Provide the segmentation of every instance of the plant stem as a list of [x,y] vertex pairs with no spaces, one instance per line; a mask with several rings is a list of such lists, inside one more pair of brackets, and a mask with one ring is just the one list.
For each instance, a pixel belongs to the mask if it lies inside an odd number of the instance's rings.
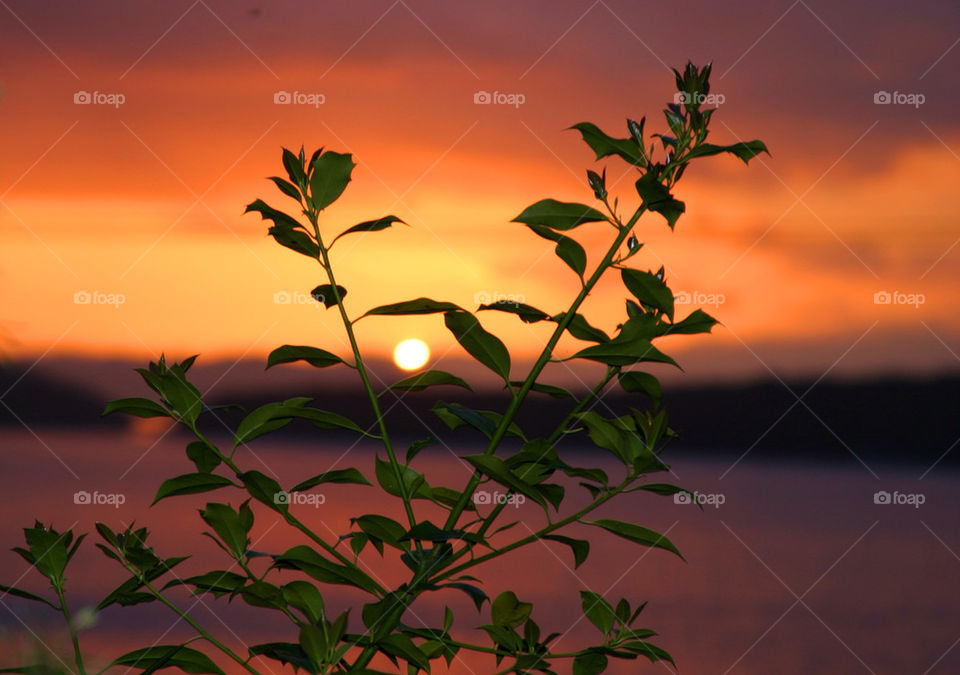
[[[280,514],[285,518],[286,522],[302,532],[311,540],[337,559],[341,563],[346,566],[355,568],[359,570],[358,566],[348,558],[344,556],[332,546],[295,517],[288,512]],[[198,438],[217,452],[222,462],[239,476],[243,472],[231,457],[224,455],[194,425],[190,428]],[[371,578],[383,596],[387,591],[375,580]]]
[[60,608],[67,624],[69,630],[74,651],[75,662],[78,669],[79,675],[86,675],[86,672],[81,651],[77,632],[72,622],[71,615],[64,596],[63,589],[57,585],[55,589],[59,600]]
[[538,540],[556,530],[578,520],[622,492],[637,477],[633,472],[629,472],[622,482],[578,511],[560,520],[550,524],[527,536],[495,550],[452,568],[447,569],[436,577],[431,579],[431,583],[434,584],[484,562],[488,561],[515,549]]
[[[308,216],[314,229],[320,255],[319,260],[326,272],[354,357],[356,367],[362,381],[380,430],[381,438],[391,466],[411,529],[418,525],[412,506],[412,500],[403,477],[379,404],[378,398],[369,378],[355,335],[352,323],[346,311],[335,277],[327,249],[324,245],[319,230],[316,213],[311,207]],[[420,542],[416,541],[417,550],[422,550]]]
[[[547,444],[552,448],[573,418],[584,408],[587,403],[595,398],[616,374],[618,369],[610,367],[605,376],[566,416],[547,439]],[[485,518],[476,535],[482,538],[493,524],[498,516],[507,505],[507,500],[498,503],[494,510]],[[468,550],[464,547],[453,556],[455,561]],[[509,490],[508,495],[513,492]]]
[[173,611],[192,627],[202,638],[221,651],[253,675],[261,675],[258,671],[228,647],[215,638],[205,629],[158,590],[150,582],[145,580],[139,570],[122,558],[123,566],[136,577],[140,579],[147,590],[165,605]]
[[[550,359],[554,349],[578,309],[610,265],[616,253],[629,235],[632,227],[645,209],[642,205],[637,210],[627,225],[621,227],[615,240],[591,276],[566,312],[526,378],[504,414],[485,451],[485,455],[493,454],[502,441],[510,425],[537,378]],[[473,475],[447,519],[444,529],[453,529],[481,479],[481,474],[477,471]],[[614,220],[618,225],[622,225],[614,214]]]

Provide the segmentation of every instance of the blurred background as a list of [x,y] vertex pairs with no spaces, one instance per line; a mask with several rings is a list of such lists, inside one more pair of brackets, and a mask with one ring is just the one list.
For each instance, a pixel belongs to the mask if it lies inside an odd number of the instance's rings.
[[[647,116],[647,132],[665,131],[661,110],[674,94],[672,67],[712,62],[716,144],[761,138],[771,150],[747,166],[732,156],[696,161],[674,192],[688,207],[672,233],[659,218],[643,219],[637,233],[646,248],[632,262],[643,270],[664,267],[682,316],[699,306],[722,322],[711,334],[664,343],[685,371],[659,370],[678,441],[672,480],[726,499],[710,518],[671,502],[641,507],[694,554],[681,573],[663,571],[656,617],[685,672],[957,672],[956,606],[960,600],[954,450],[960,436],[960,315],[956,312],[960,160],[960,8],[946,2],[740,2],[736,9],[707,2],[350,2],[104,1],[92,4],[1,0],[0,5],[0,435],[5,549],[34,516],[87,526],[114,511],[76,508],[70,496],[79,489],[126,493],[123,519],[158,517],[147,510],[159,473],[187,471],[175,431],[98,416],[107,399],[145,394],[133,367],[199,353],[196,380],[212,402],[257,402],[307,392],[332,409],[364,417],[351,373],[294,368],[263,372],[265,354],[280,344],[311,344],[346,354],[340,319],[308,296],[322,280],[318,266],[274,243],[259,216],[242,212],[258,196],[281,209],[291,204],[265,177],[282,174],[281,147],[351,151],[358,164],[346,194],[322,216],[329,237],[356,223],[393,213],[409,225],[341,240],[332,254],[350,313],[423,295],[469,307],[501,298],[525,302],[552,313],[564,310],[579,284],[546,242],[510,220],[541,197],[589,202],[584,170],[606,168],[611,192],[634,204],[632,171],[616,160],[598,161],[570,125],[589,120],[613,136],[626,136],[625,118]],[[496,384],[467,360],[436,315],[365,320],[357,326],[380,387],[404,375],[391,358],[401,340],[422,340],[431,350],[429,364],[475,379],[479,393],[457,399],[499,406]],[[549,338],[549,328],[489,312],[481,321],[510,345],[518,376]],[[623,293],[616,279],[596,289],[583,310],[592,323],[611,332],[624,316]],[[404,434],[441,433],[421,397],[393,400],[390,413]],[[295,469],[309,440],[293,438],[252,458],[278,475]],[[596,369],[557,364],[547,379],[580,391],[592,385]],[[23,604],[0,595],[0,627],[22,633]],[[598,224],[575,230],[595,264],[609,234]],[[834,585],[820,605],[797,598],[827,570]],[[558,413],[558,404],[531,402],[524,418],[533,425]],[[597,410],[618,412],[641,402],[612,390]],[[925,496],[922,507],[884,503],[877,493]],[[325,465],[353,446],[335,437],[320,450]],[[0,558],[3,582],[28,572],[12,555]],[[434,461],[456,474],[457,463],[443,447]],[[858,564],[836,566],[854,548]],[[678,596],[698,607],[685,613]]]

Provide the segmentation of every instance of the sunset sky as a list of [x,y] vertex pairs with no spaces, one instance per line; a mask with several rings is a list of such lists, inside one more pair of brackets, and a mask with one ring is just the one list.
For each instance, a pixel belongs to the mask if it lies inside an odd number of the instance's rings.
[[[685,346],[695,364],[735,358],[817,377],[838,363],[837,372],[926,374],[958,369],[960,317],[956,310],[960,168],[960,8],[945,2],[896,3],[804,1],[720,3],[558,2],[234,2],[207,0],[79,3],[0,1],[0,298],[0,349],[8,356],[30,359],[43,354],[134,357],[201,352],[215,358],[259,357],[281,343],[307,343],[343,351],[336,317],[306,298],[323,279],[318,266],[272,242],[260,217],[241,213],[257,196],[283,208],[291,204],[264,177],[281,174],[280,147],[352,151],[358,164],[347,192],[324,216],[325,233],[336,233],[360,221],[393,213],[411,226],[341,240],[333,255],[354,316],[376,305],[425,295],[471,307],[487,296],[512,296],[551,312],[561,311],[576,291],[576,280],[547,244],[510,219],[541,197],[590,202],[584,169],[605,166],[624,204],[636,203],[630,172],[617,160],[598,162],[569,125],[590,120],[612,135],[626,136],[624,118],[647,115],[647,131],[665,131],[661,110],[674,93],[672,66],[713,61],[712,92],[723,96],[712,127],[714,143],[762,138],[772,152],[747,166],[730,156],[696,161],[675,192],[688,206],[673,234],[658,217],[643,220],[637,234],[648,246],[632,261],[642,268],[666,267],[671,288],[696,298],[725,325]],[[454,344],[438,317],[363,321],[359,336],[382,356],[403,338],[422,337],[441,355]],[[484,324],[529,358],[549,334],[508,317],[484,317]],[[584,310],[594,323],[611,331],[623,314],[619,280],[598,289]],[[576,230],[595,263],[611,232],[598,225]],[[521,95],[522,105],[474,104],[478,91]],[[76,304],[75,294],[87,292],[97,301],[122,297],[122,304]],[[307,103],[275,104],[276,92],[299,93]],[[73,102],[82,91],[121,104]],[[877,292],[893,293],[893,304],[875,304]],[[878,92],[890,92],[892,103],[875,104]]]

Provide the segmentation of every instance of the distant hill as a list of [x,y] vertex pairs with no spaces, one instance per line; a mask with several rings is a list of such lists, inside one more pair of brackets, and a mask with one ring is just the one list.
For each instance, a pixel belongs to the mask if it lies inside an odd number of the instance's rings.
[[[944,464],[958,464],[960,451],[949,450],[960,441],[960,376],[932,379],[893,378],[851,382],[820,381],[800,402],[781,382],[765,381],[742,385],[667,386],[664,391],[672,425],[682,437],[671,446],[671,453],[678,452],[738,456],[749,449],[752,460],[791,457],[856,463],[853,453],[867,461],[881,459],[930,465],[945,453]],[[24,376],[29,364],[9,364],[0,371],[0,426],[117,428],[127,423],[121,416],[99,417],[109,395],[37,367]],[[251,388],[247,381],[233,382],[228,373],[208,397],[208,404],[239,403],[247,409],[294,394],[314,397],[316,406],[344,414],[362,424],[371,424],[366,398],[360,390],[326,386],[311,391],[310,380],[272,381],[273,386]],[[389,393],[382,398],[391,429],[400,437],[414,439],[432,433],[448,441],[473,432],[450,432],[429,409],[438,398],[482,409],[501,410],[507,405],[505,395],[490,392],[473,394],[453,387],[396,397]],[[547,433],[568,408],[569,403],[534,394],[522,408],[518,422],[529,436]],[[620,414],[649,404],[644,398],[612,388],[595,409],[603,415]],[[812,383],[799,381],[787,383],[796,396],[802,396]],[[136,384],[137,376],[131,373],[131,388],[125,390],[125,395],[144,395],[144,388]],[[227,424],[237,424],[240,412],[220,413]],[[309,433],[309,429],[292,425],[288,434]]]

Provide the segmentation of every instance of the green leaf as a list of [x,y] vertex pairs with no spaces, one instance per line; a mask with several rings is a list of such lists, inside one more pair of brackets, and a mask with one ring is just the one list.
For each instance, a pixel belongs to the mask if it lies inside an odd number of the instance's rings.
[[709,333],[714,325],[718,323],[713,317],[699,309],[697,309],[681,321],[673,324],[666,330],[665,334],[692,334]]
[[588,524],[595,525],[632,542],[646,546],[661,548],[671,552],[683,559],[678,549],[666,536],[642,526],[611,519],[601,519],[594,521],[580,521]]
[[425,448],[436,443],[437,439],[433,437],[429,437],[429,438],[416,441],[411,444],[406,453],[406,461],[408,465],[416,455]]
[[303,162],[292,152],[284,147],[282,154],[282,162],[287,172],[291,182],[298,185],[306,185],[306,176],[304,171]]
[[282,192],[302,205],[302,199],[299,191],[295,185],[280,177],[274,176],[269,178],[277,187]]
[[312,171],[310,179],[310,202],[315,210],[321,211],[338,199],[351,179],[352,170],[356,165],[353,160],[351,154],[343,154],[332,151],[327,151],[320,155],[313,163],[311,167]]
[[[536,382],[531,386],[532,391],[545,394],[553,398],[562,399],[567,398],[576,399],[576,396],[571,392],[561,387],[556,386],[543,383]],[[516,380],[509,383],[515,387],[522,387],[523,381]]]
[[513,591],[503,591],[493,601],[491,607],[491,620],[494,625],[514,628],[525,622],[529,618],[533,605],[528,602],[520,602]]
[[676,666],[675,662],[670,654],[661,648],[646,641],[630,641],[620,646],[625,649],[637,654],[645,656],[652,662],[663,660],[668,662]]
[[551,229],[547,226],[534,224],[526,224],[532,231],[543,238],[556,242],[554,253],[581,277],[585,271],[586,261],[586,254],[582,246],[575,240]]
[[511,362],[509,353],[506,347],[500,339],[483,329],[473,314],[463,311],[449,311],[444,314],[445,324],[463,348],[478,361],[502,377],[505,381],[509,381],[509,374]]
[[278,500],[277,495],[282,492],[280,485],[273,479],[257,471],[247,471],[239,476],[248,493],[255,499],[272,509],[281,513],[287,513],[289,509],[288,503]]
[[586,268],[587,261],[585,251],[581,245],[571,238],[566,237],[556,243],[555,254],[582,278]]
[[[406,488],[408,497],[430,499],[430,489],[423,475],[408,466],[400,465],[400,475]],[[379,483],[384,490],[394,496],[401,496],[400,486],[396,479],[392,465],[388,461],[375,457],[375,472]]]
[[[337,304],[336,296],[333,291],[333,286],[329,284],[325,284],[316,286],[311,292],[311,297],[319,303],[324,304],[325,308],[329,308]],[[342,301],[347,293],[347,289],[337,284],[337,293]]]
[[602,213],[591,207],[578,203],[561,202],[553,199],[544,199],[528,207],[512,221],[531,225],[544,225],[556,230],[568,230],[588,222],[606,221],[607,217]]
[[655,408],[659,408],[662,398],[662,390],[659,380],[654,376],[648,373],[637,371],[619,372],[618,380],[622,388],[626,391],[634,393],[643,393],[650,397]]
[[671,291],[658,276],[652,273],[622,267],[621,272],[622,280],[627,289],[633,294],[642,305],[652,307],[665,314],[672,322],[674,311],[674,298]]
[[638,486],[633,489],[638,489],[652,492],[659,495],[668,496],[680,493],[690,494],[692,498],[692,493],[685,489],[672,484],[658,483],[650,483]]
[[308,420],[315,426],[322,429],[344,429],[356,432],[367,436],[376,437],[368,433],[353,421],[340,414],[308,407],[304,407],[293,410],[292,417]]
[[306,346],[284,345],[272,351],[268,357],[267,368],[280,364],[302,360],[315,367],[322,368],[346,362],[338,356],[322,349]]
[[605,654],[598,652],[587,652],[582,654],[578,654],[574,659],[573,666],[573,675],[598,675],[606,670],[608,663],[608,658]]
[[324,633],[319,627],[315,625],[306,624],[301,626],[299,634],[299,643],[304,652],[312,662],[315,667],[319,668],[325,659],[327,645]]
[[138,397],[131,398],[123,398],[112,401],[108,403],[102,415],[105,416],[115,412],[119,412],[143,418],[160,417],[171,417],[170,412],[160,404],[152,400]]
[[505,486],[532,499],[540,505],[546,507],[546,499],[530,485],[519,479],[504,461],[494,455],[473,455],[463,457],[479,471]]
[[258,437],[287,425],[292,421],[295,411],[300,409],[312,399],[304,397],[296,397],[280,402],[269,403],[259,407],[247,415],[238,426],[235,436],[233,447],[247,443]]
[[661,183],[653,174],[648,172],[643,174],[636,182],[635,186],[639,195],[643,201],[643,204],[648,210],[659,213],[667,220],[668,225],[672,229],[679,217],[685,210],[685,204],[681,201],[675,199],[670,193],[668,188]]
[[388,228],[394,223],[398,223],[407,224],[395,216],[391,215],[374,220],[362,222],[346,230],[339,235],[331,242],[331,246],[338,239],[348,234],[358,232],[366,232],[379,231]]
[[188,444],[186,448],[187,457],[196,465],[198,472],[203,473],[210,473],[222,462],[216,450],[207,443],[203,441],[195,441]]
[[43,603],[55,609],[59,610],[59,607],[45,598],[12,586],[0,584],[0,592],[25,599]]
[[225,570],[214,570],[201,575],[180,579],[174,579],[165,585],[163,589],[179,585],[189,585],[194,587],[196,594],[211,593],[216,597],[237,592],[243,587],[247,580],[246,576]]
[[475,428],[489,438],[496,431],[497,423],[482,411],[478,411],[456,403],[451,403],[439,401],[433,406],[432,411],[451,429],[456,429],[465,424]]
[[413,315],[437,313],[459,310],[462,308],[452,303],[436,301],[428,298],[421,297],[413,300],[395,303],[379,306],[366,312],[361,318],[368,316],[379,315]]
[[351,520],[356,523],[361,530],[372,539],[381,541],[401,550],[409,551],[409,544],[403,540],[407,529],[400,523],[388,517],[376,514],[367,514]]
[[195,674],[214,673],[220,675],[224,675],[223,671],[205,654],[196,650],[180,645],[156,645],[151,647],[143,648],[126,653],[112,662],[110,666],[125,666],[138,668],[144,670],[150,669],[155,670],[172,667],[179,668],[188,673]]
[[[585,318],[580,314],[575,314],[567,325],[566,329],[574,338],[584,341],[590,341],[600,343],[604,343],[610,340],[609,336],[603,331],[590,325]],[[566,313],[560,313],[550,319],[558,324],[565,317]]]
[[418,648],[408,636],[398,633],[393,633],[379,639],[378,644],[383,651],[395,657],[399,657],[404,659],[417,668],[430,672],[430,665],[429,660],[425,654]]
[[646,164],[642,153],[636,143],[630,138],[622,139],[610,137],[593,124],[588,122],[582,122],[569,127],[580,132],[584,142],[595,152],[597,160],[615,154],[631,164],[642,167]]
[[525,323],[533,323],[551,319],[548,314],[527,304],[505,300],[500,300],[490,304],[481,304],[477,311],[493,310],[515,314]]
[[629,453],[626,440],[623,433],[619,427],[592,411],[577,414],[577,418],[587,427],[589,437],[597,446],[610,452],[625,463],[629,461]]
[[299,222],[289,215],[275,209],[258,199],[247,206],[244,213],[253,212],[258,212],[263,220],[271,220],[275,224],[268,229],[268,234],[274,238],[279,244],[312,258],[319,258],[319,248],[316,243]]
[[243,587],[240,592],[242,599],[248,604],[254,607],[268,608],[282,611],[286,606],[281,589],[273,584],[258,580]]
[[166,480],[161,484],[151,505],[155,504],[161,500],[168,497],[206,492],[235,484],[229,479],[219,475],[210,473],[190,473]]
[[249,534],[254,522],[254,517],[248,503],[244,502],[238,511],[226,504],[216,503],[208,503],[205,510],[200,512],[202,519],[211,526],[232,554],[235,559],[243,560],[249,544]]
[[313,666],[300,645],[295,643],[285,643],[275,642],[256,645],[249,648],[250,654],[254,656],[263,656],[278,661],[283,665],[292,665],[296,668],[303,668],[309,671]]
[[427,370],[403,379],[391,385],[388,389],[415,392],[421,391],[432,386],[448,385],[461,387],[471,391],[473,390],[466,381],[456,376],[441,370]]
[[482,610],[483,602],[490,600],[486,593],[478,587],[470,584],[457,582],[446,584],[442,584],[437,588],[454,588],[467,594],[474,603],[478,612]]
[[581,565],[587,558],[589,554],[590,545],[587,540],[581,540],[555,534],[553,535],[547,535],[543,537],[544,539],[561,543],[569,547],[574,554],[575,569]]
[[306,545],[300,545],[292,548],[283,554],[274,557],[275,565],[282,569],[297,569],[307,574],[320,582],[354,586],[375,595],[379,592],[378,586],[374,580],[357,568],[343,565],[328,560]]
[[404,597],[392,591],[376,602],[365,604],[362,609],[362,623],[369,628],[374,640],[389,632],[393,622],[399,620],[407,607]]
[[600,595],[592,591],[586,590],[580,591],[582,610],[584,614],[602,633],[607,634],[612,630],[616,620],[616,615],[610,604]]
[[638,339],[621,342],[614,341],[585,348],[574,354],[571,358],[582,358],[600,362],[613,366],[625,366],[642,362],[658,362],[667,363],[679,367],[675,361],[652,345],[648,340]]
[[274,238],[276,242],[285,247],[295,251],[310,258],[319,258],[319,248],[311,236],[304,231],[278,226],[273,226],[268,229],[268,234]]
[[741,142],[726,146],[722,146],[704,143],[691,149],[685,159],[714,155],[722,153],[729,153],[735,155],[747,164],[749,160],[763,152],[770,154],[765,144],[759,140],[754,140],[746,142]]
[[308,490],[320,484],[327,483],[373,485],[355,468],[347,468],[328,471],[320,474],[304,481],[291,488],[288,492],[299,492]]

